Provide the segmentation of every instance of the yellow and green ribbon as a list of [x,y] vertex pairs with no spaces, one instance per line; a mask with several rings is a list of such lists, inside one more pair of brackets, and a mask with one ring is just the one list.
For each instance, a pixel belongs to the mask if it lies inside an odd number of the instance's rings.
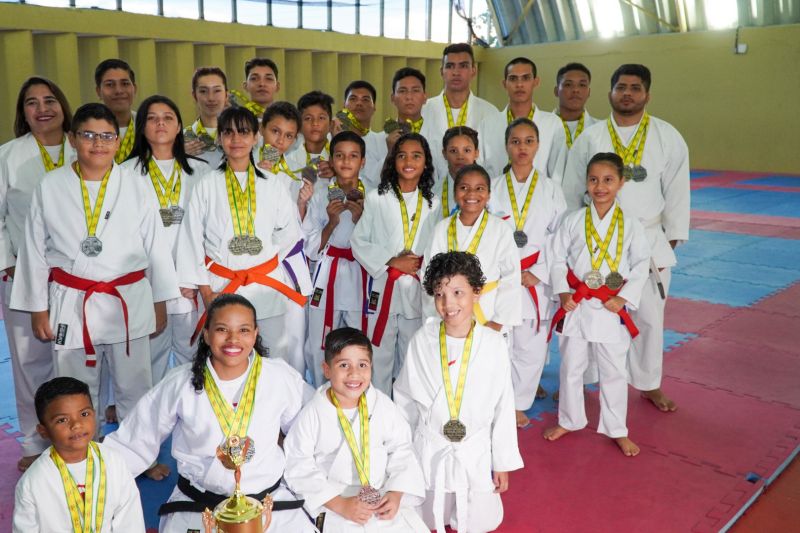
[[[85,491],[82,497],[75,481],[69,471],[64,461],[53,447],[50,448],[50,456],[59,471],[67,502],[73,533],[89,533],[100,532],[102,529],[107,486],[106,466],[96,442],[90,442],[87,451],[86,468]],[[95,480],[95,455],[97,459],[98,480]],[[94,517],[92,512],[94,507]]]
[[625,166],[640,165],[642,159],[648,131],[650,118],[648,113],[645,111],[643,117],[631,141],[627,147],[623,146],[622,142],[614,127],[610,116],[607,120],[607,126],[615,153],[621,157]]
[[100,217],[102,211],[102,207],[109,179],[113,166],[106,172],[101,182],[98,192],[94,207],[92,207],[88,190],[81,172],[79,164],[75,162],[75,170],[78,175],[82,193],[83,204],[88,236],[91,237],[95,236]]
[[168,182],[152,157],[148,163],[148,171],[158,199],[161,210],[171,206],[178,205],[181,191],[181,166],[176,159]]
[[[255,173],[254,168],[251,163],[248,167],[247,187],[243,190],[238,180],[230,166],[226,167],[226,175],[227,195],[232,219],[235,223],[235,233],[237,236],[250,235],[254,235],[254,221],[256,213]],[[241,220],[245,220],[244,225]]]
[[356,441],[354,432],[351,423],[344,414],[337,397],[332,388],[329,389],[329,396],[336,409],[340,427],[341,427],[344,437],[352,454],[359,478],[362,486],[370,486],[370,456],[369,433],[369,419],[367,402],[365,393],[362,393],[358,402],[358,409],[360,428],[360,441],[361,445],[360,449]]
[[235,410],[222,395],[208,367],[204,367],[204,388],[215,415],[222,431],[226,437],[234,436],[245,437],[248,430],[255,404],[254,400],[258,381],[260,377],[262,366],[261,356],[254,352],[253,361],[247,377],[242,395]]
[[449,361],[447,352],[446,337],[444,322],[441,322],[439,336],[441,366],[447,403],[451,420],[458,420],[461,407],[470,357],[474,334],[474,321],[466,338],[462,354],[455,394],[454,395],[449,369]]
[[[624,235],[624,220],[622,215],[622,211],[618,205],[615,209],[612,220],[606,234],[605,238],[601,240],[601,238],[593,224],[591,213],[591,206],[587,206],[585,216],[585,232],[587,247],[590,255],[592,270],[599,271],[604,259],[605,259],[612,272],[617,272],[621,260]],[[617,235],[616,256],[611,260],[608,251],[612,237],[617,226],[619,226],[619,230]],[[593,248],[593,241],[598,246],[598,251],[596,256]]]
[[[489,218],[488,212],[484,209],[481,221],[477,231],[475,235],[465,251],[470,254],[475,255]],[[451,216],[451,218],[448,229],[448,251],[458,251],[457,233],[456,222],[459,215],[456,213]]]
[[130,154],[134,143],[134,136],[135,136],[133,115],[131,116],[127,128],[125,136],[124,136],[116,153],[114,159],[117,164],[120,164],[126,160]]
[[533,177],[526,196],[521,213],[518,210],[518,206],[510,174],[511,170],[505,173],[507,187],[509,195],[515,227],[517,231],[522,231],[530,206],[534,191],[538,182],[538,171],[534,169]]
[[467,121],[468,105],[469,99],[465,100],[464,104],[461,108],[458,115],[456,122],[454,123],[452,116],[452,112],[447,96],[443,93],[442,95],[446,113],[448,125],[448,129],[457,126],[465,126]]
[[57,168],[59,168],[64,165],[65,142],[65,138],[62,138],[61,146],[57,163],[54,163],[51,158],[50,155],[42,144],[38,140],[36,140],[40,153],[43,164],[47,173]]

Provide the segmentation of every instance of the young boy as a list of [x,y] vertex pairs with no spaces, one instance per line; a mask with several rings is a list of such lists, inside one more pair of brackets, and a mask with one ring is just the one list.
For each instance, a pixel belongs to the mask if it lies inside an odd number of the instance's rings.
[[626,425],[627,401],[627,353],[632,338],[639,334],[626,308],[636,309],[647,277],[650,258],[649,245],[642,226],[638,220],[623,213],[616,200],[618,193],[624,184],[622,159],[614,153],[597,153],[588,164],[586,185],[592,204],[565,217],[554,238],[551,274],[554,294],[559,294],[562,307],[553,318],[551,329],[564,319],[560,328],[559,347],[562,358],[560,372],[560,396],[558,425],[543,431],[545,440],[556,440],[569,432],[584,428],[587,423],[584,404],[583,377],[591,353],[596,357],[599,370],[601,406],[600,419],[597,431],[614,439],[626,457],[639,454],[639,447],[629,439]]
[[249,60],[245,63],[245,80],[242,84],[243,89],[247,94],[235,89],[230,91],[230,100],[232,105],[247,108],[260,119],[266,110],[272,103],[280,88],[280,83],[278,79],[278,68],[276,63],[270,59],[257,57]]
[[341,328],[330,333],[326,339],[324,373],[330,384],[323,385],[300,413],[284,444],[287,457],[285,476],[287,483],[305,499],[305,507],[312,516],[325,512],[317,521],[326,533],[374,531],[404,533],[429,531],[414,508],[420,504],[425,494],[422,471],[411,444],[411,432],[401,412],[384,393],[370,386],[371,376],[372,350],[370,340],[355,328]]
[[95,72],[96,94],[100,99],[113,113],[119,127],[120,142],[114,159],[118,163],[125,161],[131,152],[134,142],[134,129],[135,113],[132,108],[137,89],[134,72],[128,63],[120,59],[106,59],[96,66]]
[[180,296],[171,251],[156,225],[161,223],[154,208],[150,207],[142,181],[124,171],[113,162],[119,143],[118,128],[115,117],[106,106],[93,102],[78,109],[73,117],[70,140],[77,153],[77,162],[52,171],[35,190],[25,228],[25,238],[20,248],[15,282],[11,297],[11,308],[30,312],[33,335],[45,342],[53,341],[55,375],[77,377],[88,383],[95,406],[100,386],[100,371],[108,364],[113,383],[118,414],[121,419],[152,386],[149,334],[162,331],[166,324],[166,300]]
[[300,97],[297,107],[301,117],[300,134],[298,140],[290,151],[285,156],[289,168],[296,169],[312,166],[316,166],[319,187],[328,185],[333,173],[330,163],[330,148],[329,144],[331,127],[333,99],[331,96],[320,91],[312,91]]
[[217,67],[201,67],[196,70],[192,78],[192,96],[197,104],[198,118],[193,124],[184,130],[185,145],[187,154],[198,156],[205,160],[211,168],[217,168],[222,160],[223,152],[217,141],[217,117],[228,104],[227,85],[227,79],[223,71]]
[[428,527],[444,533],[446,524],[471,533],[492,531],[500,525],[504,514],[500,494],[508,489],[508,472],[524,467],[517,445],[513,393],[507,343],[502,334],[474,322],[473,308],[486,281],[476,256],[465,252],[447,252],[433,257],[426,271],[423,283],[425,291],[434,298],[436,309],[441,318],[430,318],[411,340],[403,369],[394,385],[394,400],[406,415],[415,436],[414,444],[428,484],[426,500],[422,508],[423,517]]
[[331,185],[317,188],[309,205],[308,213],[303,223],[303,232],[306,236],[305,251],[308,258],[317,264],[313,280],[314,288],[309,307],[308,319],[309,325],[305,348],[307,362],[317,387],[323,383],[322,363],[324,358],[324,338],[331,330],[345,326],[367,329],[365,309],[367,273],[355,259],[350,246],[350,236],[363,211],[365,188],[358,175],[364,164],[365,144],[362,138],[354,132],[342,131],[331,140],[332,166],[335,176]]
[[50,440],[52,444],[26,472],[16,485],[13,521],[13,533],[53,532],[57,531],[144,532],[145,528],[139,493],[134,480],[125,462],[104,445],[93,442],[96,430],[95,414],[88,386],[79,380],[68,377],[58,377],[42,384],[35,393],[35,408],[39,422],[37,429],[43,438]]
[[395,143],[403,133],[410,131],[415,133],[419,133],[425,137],[431,147],[432,153],[440,148],[438,139],[433,139],[429,128],[424,122],[422,115],[422,108],[427,100],[425,75],[419,70],[409,67],[403,67],[395,72],[392,82],[392,90],[390,101],[396,109],[396,119],[387,119],[387,123],[392,121],[403,126],[388,132],[384,124],[387,146],[390,151]]

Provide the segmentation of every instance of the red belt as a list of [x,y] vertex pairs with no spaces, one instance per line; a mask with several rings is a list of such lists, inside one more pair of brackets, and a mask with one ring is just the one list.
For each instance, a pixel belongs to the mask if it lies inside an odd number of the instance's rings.
[[[540,317],[538,296],[535,286],[526,287],[532,298],[536,314],[536,330],[538,333],[540,326]],[[520,263],[521,265],[521,271],[525,271],[535,264],[538,260],[540,253],[539,251],[525,258],[521,259]]]
[[[343,259],[351,262],[355,261],[351,248],[340,248],[329,245],[325,254],[332,257],[327,283],[326,292],[326,306],[324,316],[324,323],[321,348],[325,349],[325,338],[327,333],[333,329],[334,297],[335,278],[337,273],[339,260]],[[359,265],[361,269],[362,279],[362,332],[367,333],[367,318],[366,314],[367,296],[367,273],[363,266]]]
[[[575,289],[575,293],[572,294],[572,300],[577,303],[584,299],[592,298],[596,298],[605,303],[612,297],[617,295],[621,289],[613,290],[604,285],[597,289],[591,289],[582,281],[577,278],[571,270],[568,270],[567,279],[570,288]],[[640,333],[626,309],[623,307],[618,313],[633,339]],[[554,328],[566,315],[565,309],[561,306],[553,317],[548,337],[549,342]]]
[[[241,286],[256,283],[273,288],[302,307],[306,302],[306,297],[282,282],[267,276],[279,266],[278,255],[266,262],[243,270],[233,270],[215,262],[206,255],[205,260],[206,268],[212,273],[220,277],[231,280],[219,293],[235,293]],[[207,313],[207,308],[200,318],[190,342],[194,343],[204,324]]]
[[82,329],[84,349],[87,356],[86,366],[92,367],[96,366],[96,353],[88,329],[86,314],[86,303],[93,293],[109,294],[120,299],[124,319],[126,335],[126,354],[129,354],[129,331],[128,326],[129,322],[127,305],[116,287],[133,284],[145,278],[145,270],[131,272],[110,281],[93,281],[73,275],[59,268],[53,268],[50,273],[49,280],[70,288],[84,291]]
[[[373,333],[372,344],[376,346],[380,346],[387,321],[391,304],[394,285],[397,280],[402,276],[409,275],[395,268],[390,266],[387,271],[388,277],[384,289],[383,298]],[[419,281],[418,275],[414,274],[413,277]]]

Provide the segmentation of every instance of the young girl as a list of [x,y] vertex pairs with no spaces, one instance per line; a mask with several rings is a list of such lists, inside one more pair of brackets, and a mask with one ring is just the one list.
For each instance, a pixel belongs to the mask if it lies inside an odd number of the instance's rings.
[[17,467],[23,472],[48,445],[36,432],[36,417],[33,406],[34,393],[37,387],[53,376],[52,349],[49,344],[38,340],[32,334],[29,314],[9,309],[9,304],[15,271],[16,257],[23,239],[24,225],[33,192],[48,172],[72,163],[75,151],[66,139],[72,117],[69,105],[62,91],[51,80],[33,76],[23,83],[18,94],[14,127],[15,139],[0,147],[0,268],[5,272],[2,276],[2,300],[4,321],[11,357],[17,409],[22,436],[22,456]]
[[538,387],[548,352],[546,320],[551,314],[550,306],[551,294],[547,260],[547,249],[566,207],[561,190],[554,182],[534,168],[533,162],[538,146],[538,130],[535,124],[527,118],[513,120],[505,132],[506,147],[510,162],[504,174],[494,179],[493,186],[494,193],[490,203],[492,212],[506,219],[513,230],[513,238],[519,252],[523,292],[522,299],[522,324],[513,328],[511,357],[512,379],[514,385],[517,425],[524,428],[529,421],[524,411],[531,407],[535,397],[543,397],[546,393]]
[[217,141],[217,125],[218,115],[228,106],[227,79],[225,74],[219,67],[199,67],[192,76],[192,96],[195,100],[198,113],[198,117],[196,121],[184,130],[185,149],[188,154],[199,156],[214,168],[219,165],[223,156],[222,150]]
[[552,249],[552,273],[553,291],[560,296],[561,308],[553,318],[553,325],[564,324],[560,328],[559,347],[561,355],[559,416],[558,425],[544,431],[545,440],[555,440],[572,431],[581,429],[587,425],[583,391],[583,376],[592,354],[596,359],[599,368],[600,390],[600,419],[597,431],[612,438],[627,457],[639,454],[639,447],[629,439],[626,425],[627,403],[627,354],[632,338],[639,334],[626,309],[636,309],[649,274],[650,249],[643,227],[637,218],[624,215],[615,198],[624,184],[622,159],[614,153],[597,153],[590,161],[587,168],[587,189],[593,204],[566,216],[555,237]]
[[446,523],[462,532],[479,533],[495,530],[502,522],[503,510],[500,494],[508,489],[508,472],[522,468],[513,416],[513,393],[510,375],[507,343],[501,334],[475,323],[472,312],[485,282],[477,256],[464,252],[448,252],[433,257],[426,271],[423,284],[427,293],[433,296],[439,318],[430,318],[413,337],[404,366],[394,386],[394,399],[410,423],[414,437],[414,445],[425,475],[428,493],[421,512],[428,527],[444,533]]
[[217,457],[217,448],[230,436],[253,439],[254,456],[242,467],[241,490],[261,500],[270,493],[276,501],[270,531],[312,532],[316,530],[301,509],[302,501],[297,501],[281,483],[286,459],[277,439],[280,432],[287,433],[293,421],[312,392],[297,373],[282,361],[266,357],[256,319],[256,310],[248,300],[236,294],[225,294],[217,298],[209,306],[197,352],[192,363],[175,368],[138,403],[129,417],[123,421],[118,430],[107,437],[104,443],[124,457],[132,473],[136,476],[146,469],[156,457],[161,443],[172,434],[172,453],[178,462],[179,480],[168,501],[159,511],[162,516],[159,531],[167,533],[184,533],[188,530],[202,530],[201,511],[212,508],[234,492],[234,472],[226,469]]
[[306,298],[295,290],[294,282],[281,262],[301,238],[296,209],[284,186],[276,176],[264,176],[256,167],[252,157],[252,150],[255,145],[258,123],[253,114],[246,108],[227,108],[219,117],[219,127],[225,159],[218,169],[209,173],[195,185],[179,235],[177,259],[178,276],[182,286],[198,289],[206,308],[220,292],[241,294],[251,300],[257,311],[258,324],[270,355],[287,359],[288,339],[284,329],[284,315],[288,306],[304,306]]
[[455,190],[453,178],[462,167],[475,164],[479,156],[478,139],[478,132],[468,126],[456,126],[445,131],[443,138],[443,155],[447,163],[448,173],[437,182],[434,190],[437,197],[441,199],[442,209],[442,218],[447,218],[456,211],[458,207],[455,200]]
[[[480,165],[472,164],[460,168],[454,177],[453,188],[458,211],[435,225],[430,245],[424,255],[428,261],[439,253],[450,251],[465,251],[478,256],[483,271],[488,280],[475,311],[477,322],[508,335],[512,327],[521,324],[521,300],[520,269],[518,252],[512,236],[513,232],[505,221],[487,211],[486,206],[490,199],[491,182],[488,174]],[[427,316],[436,316],[432,298],[423,295]]]
[[379,390],[389,395],[391,388],[391,379],[401,368],[409,341],[421,322],[421,295],[418,272],[421,266],[422,254],[428,244],[432,223],[438,215],[439,201],[433,194],[433,165],[427,141],[419,134],[410,133],[400,137],[384,164],[378,189],[367,193],[363,215],[356,226],[351,239],[353,255],[372,277],[368,304],[369,316],[369,332],[374,348],[374,363],[373,382]]
[[[143,100],[136,117],[134,144],[130,158],[121,166],[140,178],[141,185],[150,192],[147,196],[150,205],[159,212],[159,229],[170,248],[174,262],[176,258],[178,235],[189,200],[192,187],[202,174],[210,170],[204,162],[196,158],[187,156],[184,150],[183,125],[177,105],[167,97],[155,95]],[[175,353],[176,365],[191,361],[193,353],[190,340],[197,322],[197,300],[181,296],[167,302],[167,326],[162,333],[151,339],[151,363],[153,382],[158,383],[168,370],[170,353]]]

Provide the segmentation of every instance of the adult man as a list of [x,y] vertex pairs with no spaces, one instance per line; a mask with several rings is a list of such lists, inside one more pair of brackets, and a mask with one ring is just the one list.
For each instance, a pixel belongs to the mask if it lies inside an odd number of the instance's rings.
[[280,89],[280,83],[278,79],[278,68],[276,63],[270,59],[257,57],[246,61],[245,66],[245,80],[242,84],[243,89],[247,94],[235,89],[230,92],[231,104],[248,108],[260,119],[266,109],[274,100]]
[[566,146],[570,148],[585,129],[599,121],[588,114],[585,106],[591,94],[590,84],[591,80],[591,73],[587,67],[580,63],[569,63],[558,69],[554,94],[560,102],[554,112],[561,120],[564,129]]
[[345,125],[339,117],[334,122],[333,131],[334,135],[343,129],[349,129],[359,134],[366,143],[366,162],[361,176],[366,189],[376,189],[380,181],[380,174],[387,151],[384,132],[375,132],[370,129],[371,120],[375,112],[376,90],[372,84],[363,80],[357,80],[350,83],[344,91],[345,106],[342,112],[349,115]]
[[416,69],[409,67],[405,67],[396,71],[393,77],[392,84],[391,102],[395,107],[397,112],[396,119],[387,119],[404,126],[387,134],[386,140],[388,148],[391,149],[401,134],[409,131],[422,134],[431,145],[432,139],[430,125],[424,121],[422,114],[423,107],[427,100],[426,89],[426,78],[423,73]]
[[648,68],[639,64],[624,64],[612,74],[609,99],[613,112],[609,118],[586,129],[570,150],[564,175],[563,187],[568,206],[575,209],[583,205],[586,164],[595,153],[614,151],[624,159],[627,182],[618,197],[625,212],[637,216],[644,224],[651,249],[651,269],[649,282],[644,289],[639,307],[630,312],[641,333],[633,340],[629,358],[631,384],[662,411],[675,411],[676,405],[661,390],[663,354],[663,326],[664,310],[670,279],[670,268],[677,263],[673,248],[688,239],[690,210],[689,160],[686,143],[674,127],[662,120],[649,115],[645,108],[650,98],[651,74]]
[[135,113],[132,108],[137,89],[135,81],[135,73],[128,63],[120,59],[106,59],[96,66],[95,72],[96,94],[100,99],[113,113],[119,125],[119,133],[120,143],[114,159],[118,164],[124,161],[130,153],[134,142],[134,127]]
[[[489,102],[474,95],[470,89],[470,84],[477,74],[477,68],[472,47],[465,43],[449,44],[444,50],[440,71],[444,84],[442,93],[429,99],[422,110],[422,116],[430,128],[429,142],[437,175],[442,177],[447,171],[447,165],[442,152],[441,141],[445,131],[451,127],[466,125],[478,131],[480,142],[484,141],[483,131],[486,123],[497,115],[497,109]],[[478,162],[483,164],[485,158],[481,157]]]

